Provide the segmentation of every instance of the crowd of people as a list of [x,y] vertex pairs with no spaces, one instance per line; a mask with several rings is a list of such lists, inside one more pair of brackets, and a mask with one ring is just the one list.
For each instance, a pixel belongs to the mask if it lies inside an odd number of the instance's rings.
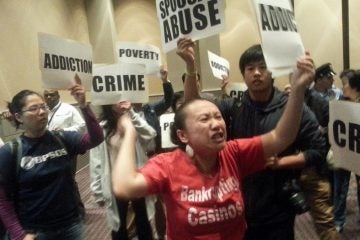
[[[86,213],[75,179],[77,155],[90,150],[90,187],[97,205],[106,209],[106,216],[112,239],[132,239],[135,235],[139,240],[154,239],[241,239],[252,240],[265,239],[290,240],[295,238],[294,227],[296,215],[309,211],[320,239],[339,240],[346,221],[346,199],[351,174],[348,170],[330,167],[327,157],[331,147],[328,139],[329,101],[335,100],[360,101],[360,70],[344,70],[340,75],[343,87],[342,91],[334,86],[334,70],[329,62],[316,68],[309,52],[295,63],[296,67],[290,78],[290,83],[283,92],[275,86],[273,77],[266,64],[261,45],[256,44],[245,50],[239,60],[239,69],[248,88],[240,99],[230,98],[224,90],[229,80],[225,75],[221,84],[222,96],[216,96],[202,93],[200,76],[196,68],[195,42],[189,38],[180,38],[177,47],[177,54],[185,62],[186,70],[182,77],[184,90],[174,93],[166,68],[161,68],[160,73],[165,97],[156,102],[141,104],[124,101],[115,104],[102,106],[100,115],[97,119],[86,100],[84,86],[75,82],[69,90],[78,104],[81,114],[72,105],[62,102],[58,90],[45,90],[43,94],[28,90],[23,90],[16,94],[8,105],[6,117],[17,128],[21,128],[22,134],[4,145],[0,138],[0,193],[0,239],[46,240],[51,239],[85,239],[84,224]],[[159,119],[170,107],[175,114],[174,121],[171,127],[171,140],[178,148],[165,150],[161,146],[161,130]],[[356,176],[360,201],[360,177]],[[161,230],[161,226],[166,226],[166,232]],[[162,212],[159,217],[155,217],[157,212]]]

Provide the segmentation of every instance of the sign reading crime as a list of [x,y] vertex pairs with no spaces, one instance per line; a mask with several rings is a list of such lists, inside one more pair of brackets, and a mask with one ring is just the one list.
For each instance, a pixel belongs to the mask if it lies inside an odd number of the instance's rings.
[[229,75],[230,67],[229,61],[226,60],[226,59],[219,56],[209,51],[208,52],[208,57],[210,66],[212,70],[213,76],[221,80],[223,75],[227,76]]
[[329,118],[330,118],[328,127],[329,139],[333,151],[333,155],[335,162],[335,166],[347,169],[347,170],[355,172],[356,174],[360,174],[360,115],[358,114],[360,110],[360,104],[358,103],[343,101],[330,101],[329,110]]
[[117,48],[119,61],[126,63],[139,64],[144,64],[146,67],[146,74],[152,75],[160,73],[161,60],[160,49],[157,47],[149,44],[145,44],[132,42],[117,42]]
[[231,97],[235,98],[239,100],[241,100],[244,94],[244,93],[247,89],[247,87],[245,83],[241,82],[230,82],[226,87],[226,93]]
[[291,73],[296,65],[297,59],[305,55],[303,44],[297,28],[292,7],[290,0],[279,0],[275,1],[271,0],[253,0],[253,2],[257,17],[258,27],[260,32],[262,43],[262,48],[266,62],[268,68],[271,70],[274,77]]
[[194,41],[203,38],[217,34],[225,29],[224,0],[156,0],[157,13],[160,24],[161,36],[163,47],[166,53],[176,48],[177,41],[179,38],[184,36],[191,37]]
[[174,118],[175,114],[173,113],[169,113],[167,114],[162,114],[159,119],[161,128],[161,147],[165,149],[168,148],[173,148],[178,146],[174,144],[173,144],[170,137],[171,127],[174,121]]
[[53,35],[42,33],[38,33],[38,38],[40,57],[40,68],[42,75],[42,80],[44,88],[49,89],[67,89],[75,84],[74,78],[77,73],[80,78],[82,83],[88,91],[91,89],[92,73],[92,50],[90,45],[67,39],[64,39]]
[[121,101],[127,100],[133,103],[141,103],[148,102],[148,82],[145,78],[145,69],[144,65],[128,64],[119,63],[110,65],[98,67],[94,67],[94,75],[92,83],[91,99],[93,105],[98,105],[115,104]]

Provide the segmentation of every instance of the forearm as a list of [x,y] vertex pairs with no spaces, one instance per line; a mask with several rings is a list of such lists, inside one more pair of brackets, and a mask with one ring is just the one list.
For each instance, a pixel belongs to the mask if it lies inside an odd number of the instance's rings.
[[88,131],[83,135],[81,140],[82,144],[82,146],[86,148],[85,150],[87,150],[96,146],[101,143],[104,139],[103,131],[98,122],[94,114],[88,104],[85,107],[81,108],[81,110],[83,114],[86,125]]
[[197,74],[196,69],[194,64],[189,64],[191,65],[187,65],[187,73],[185,78],[184,87],[184,97],[185,101],[188,101],[196,98],[200,98],[198,86],[196,76]]
[[276,126],[276,128],[270,132],[270,138],[268,142],[272,146],[269,148],[265,148],[265,156],[268,157],[273,156],[281,152],[287,148],[295,139],[297,135],[302,117],[303,109],[303,105],[304,93],[305,89],[300,87],[293,89],[287,103],[283,114]]
[[302,168],[304,167],[306,162],[304,154],[301,151],[301,153],[294,155],[284,156],[277,159],[275,164],[273,166],[269,166],[273,169],[297,169]]
[[25,237],[26,233],[25,232],[21,226],[19,219],[17,217],[13,203],[7,198],[4,189],[0,185],[0,215],[1,219],[11,238],[12,239],[21,240]]
[[135,129],[126,130],[123,139],[123,141],[120,148],[114,165],[112,175],[112,179],[113,191],[116,196],[125,198],[129,198],[140,197],[141,192],[139,192],[136,186],[136,182],[139,174],[136,170],[136,148],[135,150],[136,136]]

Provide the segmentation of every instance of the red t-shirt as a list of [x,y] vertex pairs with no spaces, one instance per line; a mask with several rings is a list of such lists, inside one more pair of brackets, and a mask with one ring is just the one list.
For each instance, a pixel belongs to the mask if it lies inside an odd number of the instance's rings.
[[229,141],[224,149],[218,155],[219,166],[217,174],[213,177],[209,177],[202,174],[192,162],[185,152],[178,149],[172,152],[158,155],[151,159],[140,171],[144,176],[148,184],[148,188],[149,194],[160,194],[162,197],[166,206],[167,222],[167,240],[182,239],[235,239],[237,240],[242,239],[246,228],[244,213],[244,204],[241,189],[242,179],[246,176],[264,168],[265,162],[263,155],[262,143],[260,137],[255,137],[250,139],[244,139]]

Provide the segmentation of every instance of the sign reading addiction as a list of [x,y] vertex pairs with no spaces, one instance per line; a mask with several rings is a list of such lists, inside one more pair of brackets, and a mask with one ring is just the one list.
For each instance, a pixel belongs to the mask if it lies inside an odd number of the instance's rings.
[[226,60],[226,59],[219,56],[209,51],[208,52],[208,57],[210,66],[212,70],[213,76],[219,79],[222,79],[222,76],[229,76],[230,66],[229,61]]
[[92,72],[92,50],[90,45],[85,44],[74,41],[43,33],[39,33],[38,36],[40,59],[40,68],[42,75],[42,80],[44,88],[55,89],[67,89],[73,85],[75,74],[78,74],[83,84],[87,90],[91,90]]
[[298,58],[304,56],[305,53],[302,41],[297,28],[292,7],[290,0],[279,0],[275,1],[271,0],[253,0],[254,7],[256,12],[258,25],[262,42],[262,48],[266,62],[268,68],[271,70],[274,77],[291,73],[292,72]]
[[148,82],[145,78],[145,68],[143,65],[131,64],[125,64],[116,64],[98,67],[94,67],[94,75],[92,83],[92,89],[91,94],[92,104],[99,105],[114,104],[124,100],[134,103],[141,103],[148,102]]
[[165,52],[169,52],[171,50],[176,48],[176,44],[178,39],[183,36],[187,36],[195,40],[211,36],[219,33],[225,28],[224,5],[225,1],[221,0],[156,0],[157,13],[160,24],[162,42]]
[[329,110],[330,110],[329,114],[330,118],[328,127],[329,139],[333,151],[333,155],[335,162],[335,166],[347,169],[356,173],[356,174],[360,174],[360,118],[359,114],[360,108],[360,104],[358,103],[343,101],[330,101]]
[[160,50],[158,47],[148,44],[144,44],[132,42],[117,42],[118,55],[119,61],[126,63],[137,64],[144,64],[146,67],[146,74],[152,75],[160,73],[161,59]]

